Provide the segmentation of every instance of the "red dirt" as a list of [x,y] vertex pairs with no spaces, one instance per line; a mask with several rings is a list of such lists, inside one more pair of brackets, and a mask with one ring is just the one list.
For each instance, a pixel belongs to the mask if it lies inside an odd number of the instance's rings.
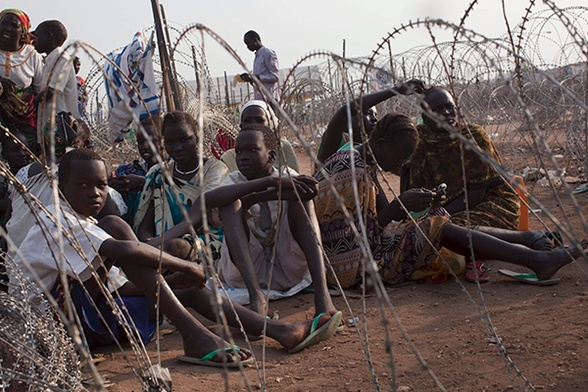
[[[491,282],[482,285],[480,293],[476,285],[462,280],[439,285],[411,284],[386,290],[395,311],[410,339],[406,342],[388,308],[383,318],[377,297],[365,298],[365,305],[360,298],[335,298],[335,303],[344,313],[344,320],[359,316],[358,330],[348,324],[343,332],[298,354],[290,355],[274,341],[268,339],[263,363],[262,341],[251,343],[261,369],[249,368],[242,373],[233,370],[227,374],[220,370],[181,364],[174,359],[182,353],[180,335],[176,332],[165,335],[161,341],[161,365],[170,369],[175,391],[189,391],[246,390],[245,378],[255,391],[261,383],[260,378],[264,374],[264,388],[268,390],[311,391],[327,390],[356,391],[376,390],[375,379],[382,390],[391,390],[395,373],[397,386],[404,391],[423,391],[436,390],[435,383],[409,347],[413,343],[431,371],[448,391],[489,391],[526,390],[524,382],[511,366],[511,361],[536,389],[559,391],[583,390],[588,384],[588,372],[584,365],[588,363],[587,326],[588,291],[586,287],[585,261],[581,260],[563,268],[557,275],[562,283],[549,287],[539,287],[517,283],[495,272],[507,264],[492,261]],[[99,371],[111,384],[110,391],[140,391],[140,383],[133,374],[133,367],[114,346],[98,351],[105,360],[98,364]],[[281,320],[309,319],[313,314],[312,294],[301,294],[289,299],[273,302],[271,307],[279,312]],[[533,193],[547,209],[561,219],[563,215],[555,198],[546,190],[535,187]],[[492,343],[493,335],[479,312],[482,306],[488,310],[491,322],[502,341],[507,357]],[[365,317],[369,334],[369,350],[375,376],[370,372],[369,362],[360,342],[365,340]],[[568,213],[572,211],[570,200],[560,189],[559,194]],[[156,343],[150,343],[147,347],[153,362],[157,362]],[[572,213],[571,224],[577,231],[583,233],[579,218]],[[588,192],[576,196],[582,208],[588,205]],[[309,173],[308,161],[300,154],[302,173]],[[391,336],[390,355],[386,351],[386,327]],[[531,216],[531,229],[542,229],[537,219]],[[237,344],[244,345],[243,339],[236,337]]]

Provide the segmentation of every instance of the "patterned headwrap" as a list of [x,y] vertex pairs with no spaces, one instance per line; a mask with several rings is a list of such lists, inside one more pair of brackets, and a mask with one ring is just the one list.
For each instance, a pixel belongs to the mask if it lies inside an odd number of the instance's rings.
[[2,19],[5,15],[10,14],[17,16],[21,22],[22,28],[20,42],[22,44],[30,44],[32,41],[32,37],[29,32],[31,27],[30,20],[26,13],[18,9],[5,9],[0,12],[0,19]]

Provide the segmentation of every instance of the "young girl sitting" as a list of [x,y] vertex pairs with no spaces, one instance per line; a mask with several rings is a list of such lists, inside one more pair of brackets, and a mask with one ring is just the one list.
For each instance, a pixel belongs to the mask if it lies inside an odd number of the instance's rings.
[[[228,173],[226,166],[221,162],[212,158],[204,158],[203,167],[199,166],[197,127],[196,120],[188,113],[175,111],[168,113],[164,116],[162,127],[164,146],[171,159],[165,164],[173,181],[173,185],[167,181],[161,164],[154,165],[147,174],[134,221],[134,230],[141,241],[152,239],[150,243],[156,247],[160,244],[162,234],[166,233],[165,237],[164,250],[185,259],[196,257],[199,239],[186,232],[178,235],[168,231],[184,220],[183,209],[189,210],[191,206],[197,204],[201,193],[218,187]],[[217,260],[222,240],[222,230],[219,222],[213,221],[209,228],[213,258]],[[204,177],[202,190],[200,186],[200,171]],[[196,226],[197,234],[202,237],[204,233]]]
[[[331,314],[336,313],[327,289],[325,268],[317,222],[312,201],[316,194],[316,181],[310,177],[298,175],[290,169],[283,167],[280,172],[273,165],[276,158],[277,138],[271,129],[265,126],[246,126],[238,135],[235,148],[238,171],[232,172],[219,187],[204,194],[206,209],[219,207],[225,236],[219,263],[222,278],[229,287],[247,288],[252,310],[263,314],[266,302],[265,296],[262,290],[269,289],[286,291],[300,283],[310,272],[315,292],[315,311],[317,315],[322,313]],[[200,201],[189,209],[189,218],[169,231],[176,237],[190,231],[190,226],[199,227],[202,221],[201,206]]]

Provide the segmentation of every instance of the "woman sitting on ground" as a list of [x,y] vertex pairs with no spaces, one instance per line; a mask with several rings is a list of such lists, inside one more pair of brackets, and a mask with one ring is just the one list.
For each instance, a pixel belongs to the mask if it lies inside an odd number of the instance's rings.
[[[174,111],[166,114],[163,119],[162,134],[166,151],[171,158],[167,163],[154,165],[145,176],[145,183],[135,217],[133,229],[141,241],[147,241],[156,247],[162,243],[162,235],[184,220],[184,211],[188,211],[192,205],[199,202],[200,195],[219,186],[228,173],[226,166],[221,162],[213,158],[203,158],[203,167],[199,167],[200,161],[198,152],[197,121],[187,112]],[[181,238],[170,234],[164,237],[164,250],[178,257],[186,259],[195,259],[202,241],[189,234],[182,233]],[[209,212],[210,225],[209,229],[211,250],[214,261],[219,259],[222,240],[222,229],[218,220]],[[198,237],[204,240],[204,232],[197,230]],[[173,180],[173,186],[166,179],[167,172]],[[200,170],[203,177],[203,187],[200,186]]]
[[[518,238],[517,245],[478,231],[471,231],[451,223],[449,215],[441,208],[436,208],[417,221],[409,219],[403,206],[409,211],[423,211],[440,202],[444,193],[420,188],[407,190],[389,204],[384,194],[378,192],[375,184],[376,168],[380,167],[385,171],[398,174],[403,163],[414,151],[418,142],[418,133],[411,119],[404,115],[397,114],[385,116],[378,122],[368,142],[360,145],[354,150],[340,150],[324,162],[324,170],[317,173],[316,177],[319,182],[319,192],[315,200],[324,249],[336,276],[329,276],[329,284],[338,280],[343,287],[351,287],[361,282],[363,266],[368,256],[361,247],[361,238],[357,237],[346,218],[346,214],[351,215],[358,230],[364,231],[371,248],[371,254],[378,264],[380,275],[385,284],[395,284],[413,280],[429,280],[440,282],[451,276],[445,265],[437,256],[437,251],[442,247],[463,255],[470,255],[472,251],[476,258],[486,260],[499,260],[527,267],[532,270],[540,280],[550,278],[562,267],[582,255],[581,251],[573,247],[548,251],[538,251],[519,245],[534,236],[535,232],[512,232],[512,236]],[[357,184],[359,206],[356,203],[354,180]],[[448,265],[453,270],[461,270],[462,265]],[[471,235],[473,250],[469,248]],[[338,198],[332,191],[337,188]],[[363,224],[359,225],[359,219],[364,220]]]

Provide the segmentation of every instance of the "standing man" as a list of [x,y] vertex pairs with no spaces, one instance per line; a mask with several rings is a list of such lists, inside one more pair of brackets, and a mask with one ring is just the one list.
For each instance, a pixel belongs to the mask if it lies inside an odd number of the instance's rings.
[[37,52],[46,55],[43,61],[42,83],[43,91],[34,98],[38,105],[37,140],[42,146],[45,132],[54,131],[57,124],[56,116],[61,117],[63,112],[70,114],[72,118],[80,118],[78,106],[78,93],[74,67],[72,66],[73,60],[62,48],[68,36],[67,28],[60,22],[56,20],[47,20],[38,25],[33,34],[35,38],[34,45]]
[[[250,29],[244,36],[244,42],[249,50],[256,53],[253,66],[253,73],[274,98],[278,102],[280,97],[279,74],[279,70],[278,59],[275,51],[264,46],[258,33]],[[254,87],[254,99],[259,100],[264,100],[263,95],[257,87]],[[252,82],[252,76],[246,72],[240,75],[243,80],[247,82]]]

